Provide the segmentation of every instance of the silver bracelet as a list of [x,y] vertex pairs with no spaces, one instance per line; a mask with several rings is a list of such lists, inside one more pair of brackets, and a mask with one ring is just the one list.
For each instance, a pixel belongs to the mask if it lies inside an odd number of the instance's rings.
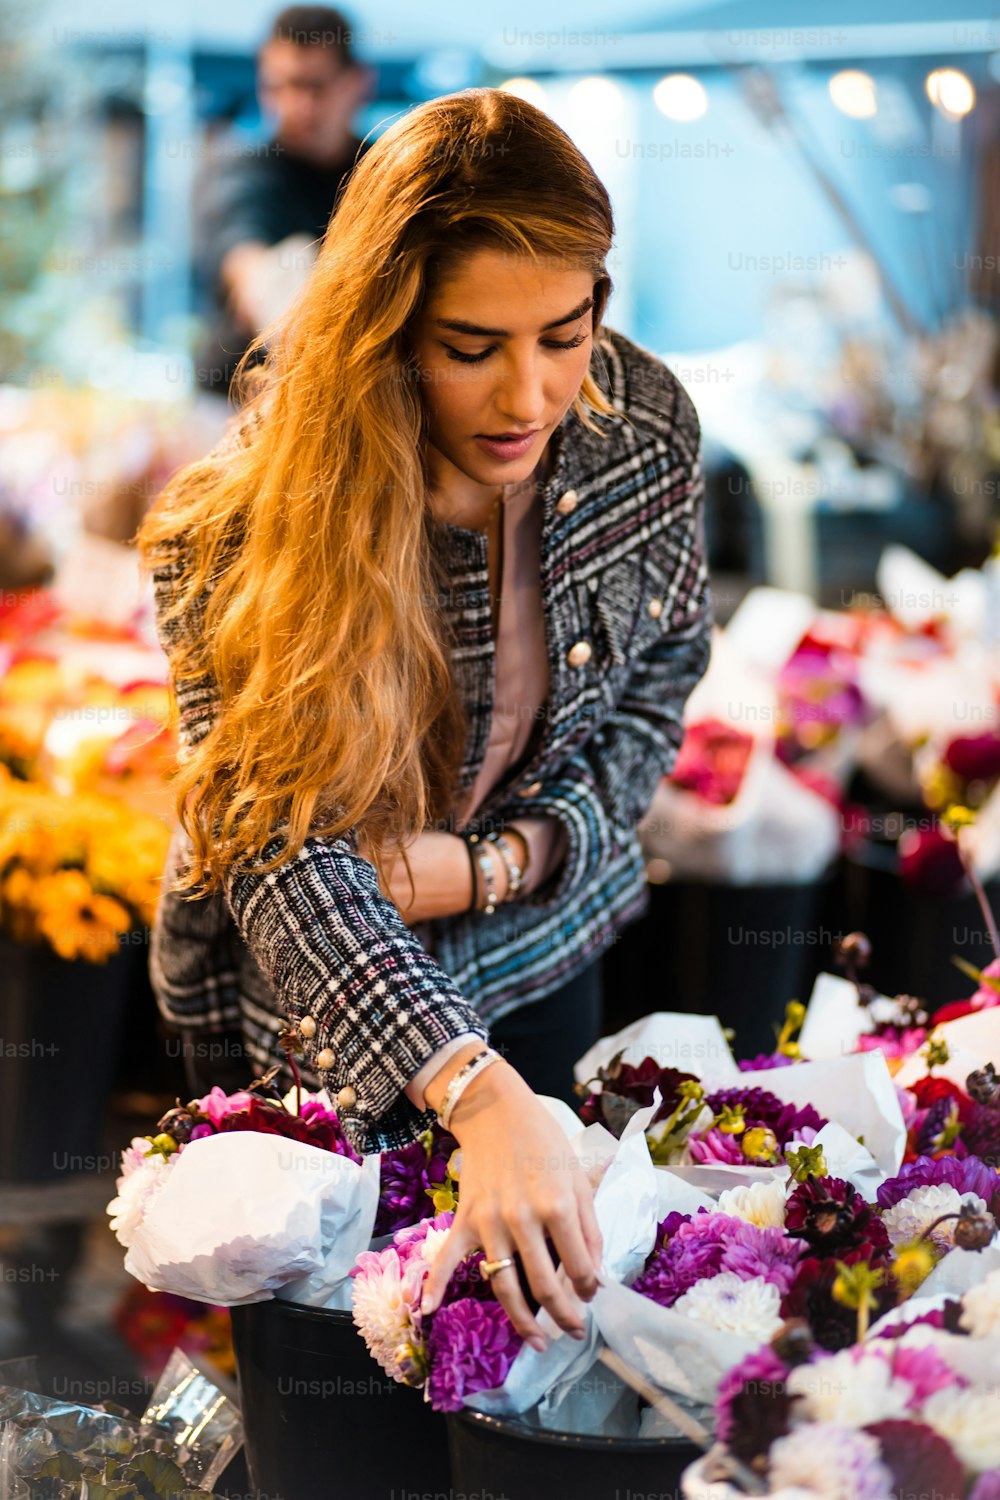
[[516,852],[513,847],[503,833],[491,833],[486,836],[487,840],[495,845],[499,851],[506,867],[508,875],[508,887],[503,898],[505,902],[515,899],[519,892],[523,878],[523,872],[518,860]]
[[449,1083],[437,1112],[438,1118],[443,1128],[448,1128],[453,1110],[462,1094],[474,1077],[500,1058],[501,1054],[493,1048],[485,1047],[459,1068]]

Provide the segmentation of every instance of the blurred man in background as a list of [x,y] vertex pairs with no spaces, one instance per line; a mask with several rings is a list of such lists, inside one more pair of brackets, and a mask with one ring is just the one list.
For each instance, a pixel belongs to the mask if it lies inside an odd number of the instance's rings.
[[257,92],[262,111],[275,122],[272,140],[254,149],[227,139],[216,147],[195,191],[194,218],[195,269],[209,303],[209,334],[197,358],[199,386],[227,395],[237,363],[252,338],[288,307],[308,275],[340,190],[364,146],[352,130],[353,117],[372,91],[373,71],[353,58],[351,26],[341,12],[328,6],[291,6],[277,15],[257,57]]

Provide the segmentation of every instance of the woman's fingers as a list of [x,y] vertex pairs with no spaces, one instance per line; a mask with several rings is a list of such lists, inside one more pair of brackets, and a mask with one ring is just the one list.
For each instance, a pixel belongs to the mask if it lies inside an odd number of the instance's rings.
[[[527,1277],[534,1295],[558,1325],[573,1336],[580,1338],[586,1332],[579,1308],[575,1307],[565,1285],[561,1284],[545,1240],[541,1223],[536,1221],[520,1231],[518,1245]],[[578,1228],[579,1250],[589,1268],[589,1274],[593,1279],[593,1267]]]
[[459,1208],[448,1234],[441,1245],[425,1280],[421,1297],[420,1309],[422,1315],[428,1315],[435,1310],[442,1297],[457,1264],[476,1247],[477,1243],[467,1216],[463,1217]]
[[[516,1264],[497,1270],[490,1278],[491,1289],[510,1319],[517,1333],[539,1352],[543,1352],[547,1346],[547,1341],[522,1292]],[[502,1243],[491,1240],[492,1250],[485,1252],[487,1261],[505,1259],[514,1255],[513,1247],[502,1248]]]
[[594,1202],[594,1195],[589,1183],[585,1180],[577,1184],[577,1199],[580,1222],[584,1240],[591,1258],[595,1277],[600,1273],[603,1257],[603,1238],[597,1218]]

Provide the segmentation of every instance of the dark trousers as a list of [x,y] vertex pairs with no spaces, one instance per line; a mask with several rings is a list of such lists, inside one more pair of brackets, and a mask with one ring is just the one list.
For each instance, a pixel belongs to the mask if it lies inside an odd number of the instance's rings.
[[537,1001],[528,1003],[502,1017],[490,1029],[490,1042],[521,1075],[535,1092],[559,1098],[574,1107],[580,1102],[573,1094],[573,1065],[600,1035],[602,1015],[601,965],[599,958],[557,990]]

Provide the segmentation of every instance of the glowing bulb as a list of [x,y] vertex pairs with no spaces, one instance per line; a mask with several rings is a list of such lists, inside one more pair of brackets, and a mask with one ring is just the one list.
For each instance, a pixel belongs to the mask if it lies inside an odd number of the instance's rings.
[[541,109],[545,109],[547,104],[547,93],[543,86],[534,79],[527,77],[511,77],[497,86],[501,89]]
[[928,98],[944,115],[954,118],[960,118],[970,113],[975,104],[975,89],[967,75],[956,69],[935,69],[927,77],[925,86]]
[[624,102],[621,88],[611,80],[600,76],[590,76],[579,79],[569,90],[568,101],[571,107],[593,123],[608,122],[620,114]]
[[828,86],[831,99],[837,108],[848,117],[858,119],[872,118],[877,111],[876,85],[871,76],[861,70],[842,70],[831,78]]
[[695,120],[704,115],[708,107],[708,98],[705,88],[697,78],[686,74],[674,74],[663,77],[656,85],[653,91],[654,104],[669,119],[687,122]]

